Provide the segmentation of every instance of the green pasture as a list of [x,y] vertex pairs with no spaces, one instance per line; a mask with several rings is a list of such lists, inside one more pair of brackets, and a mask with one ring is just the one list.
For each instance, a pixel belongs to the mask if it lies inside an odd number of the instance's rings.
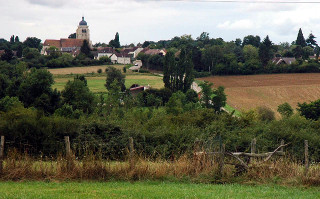
[[320,192],[318,188],[307,188],[285,187],[269,185],[259,186],[251,186],[235,184],[225,185],[195,184],[171,182],[66,182],[58,183],[52,182],[48,183],[44,182],[0,182],[0,198],[44,198],[42,199],[51,198],[217,198],[254,199],[258,198],[277,199],[288,198],[311,199],[320,198]]
[[[149,85],[153,88],[161,88],[164,86],[163,82],[162,77],[149,74],[139,74],[135,75],[127,75],[126,78],[125,84],[128,89],[132,84],[137,84],[145,86]],[[87,78],[86,76],[88,86],[91,91],[95,93],[105,92],[107,91],[104,85],[106,82],[106,76],[88,76]],[[56,89],[60,91],[64,89],[64,87],[69,80],[73,80],[73,77],[67,76],[55,76],[54,81],[55,79],[55,85],[54,83],[53,88],[58,88]]]

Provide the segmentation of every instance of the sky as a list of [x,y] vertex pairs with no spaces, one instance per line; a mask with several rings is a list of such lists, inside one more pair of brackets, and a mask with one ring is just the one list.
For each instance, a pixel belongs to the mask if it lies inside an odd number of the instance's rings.
[[[312,32],[320,42],[320,17],[318,13],[320,8],[320,0],[296,0],[296,2],[319,2],[317,3],[272,3],[280,1],[270,0],[235,0],[236,2],[213,2],[214,0],[115,0],[0,0],[0,37],[9,40],[11,35],[17,35],[23,41],[27,37],[35,37],[40,38],[42,42],[46,39],[54,39],[67,38],[70,34],[75,32],[83,15],[89,26],[92,43],[103,42],[108,43],[119,32],[121,45],[149,41],[167,40],[176,36],[191,35],[195,39],[203,32],[208,32],[211,38],[223,38],[226,42],[239,38],[243,39],[246,35],[258,35],[263,39],[268,35],[273,43],[288,42],[290,43],[296,39],[299,28],[302,28],[305,38]],[[267,1],[271,3],[262,3]]]

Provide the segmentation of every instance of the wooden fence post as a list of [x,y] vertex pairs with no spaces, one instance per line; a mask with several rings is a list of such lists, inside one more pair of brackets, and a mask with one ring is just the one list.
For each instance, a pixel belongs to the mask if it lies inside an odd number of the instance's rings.
[[133,169],[135,166],[135,161],[134,152],[135,154],[134,150],[134,146],[133,139],[132,137],[129,137],[129,159],[130,169]]
[[[251,154],[255,154],[256,152],[256,138],[254,138],[251,143]],[[254,157],[249,157],[249,163],[253,158]]]
[[[284,147],[281,147],[279,151],[282,152],[284,152]],[[284,140],[282,138],[281,143],[281,145],[284,145]]]
[[306,140],[304,141],[305,149],[305,175],[309,174],[308,173],[309,167],[309,161],[308,146],[308,140]]
[[1,136],[0,149],[0,174],[2,172],[3,166],[4,151],[5,137],[3,136]]
[[224,176],[223,175],[224,162],[225,154],[225,144],[222,144],[222,146],[220,152],[220,156],[218,166],[218,170],[219,168],[218,173],[219,171],[218,176],[220,177]]
[[71,152],[70,141],[69,136],[64,136],[66,151],[66,156],[68,160],[71,156]]

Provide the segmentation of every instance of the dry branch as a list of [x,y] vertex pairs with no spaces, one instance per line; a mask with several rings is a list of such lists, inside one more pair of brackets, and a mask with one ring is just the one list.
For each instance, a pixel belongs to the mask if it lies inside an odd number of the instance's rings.
[[[290,143],[286,144],[283,144],[276,148],[263,162],[267,162],[276,152],[277,154],[277,151],[290,144]],[[279,153],[283,153],[285,152],[281,152]]]

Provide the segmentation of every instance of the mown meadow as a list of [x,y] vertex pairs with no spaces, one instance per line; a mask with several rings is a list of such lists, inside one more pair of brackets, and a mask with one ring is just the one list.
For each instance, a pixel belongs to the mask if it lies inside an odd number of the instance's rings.
[[174,182],[148,181],[142,182],[131,182],[115,181],[113,182],[69,182],[57,183],[53,182],[49,183],[43,182],[0,182],[0,198],[53,198],[156,198],[235,198],[240,199],[267,198],[284,199],[291,198],[310,199],[319,198],[320,194],[317,188],[307,188],[285,187],[274,185],[264,185],[252,186],[235,184],[223,185],[197,184]]

